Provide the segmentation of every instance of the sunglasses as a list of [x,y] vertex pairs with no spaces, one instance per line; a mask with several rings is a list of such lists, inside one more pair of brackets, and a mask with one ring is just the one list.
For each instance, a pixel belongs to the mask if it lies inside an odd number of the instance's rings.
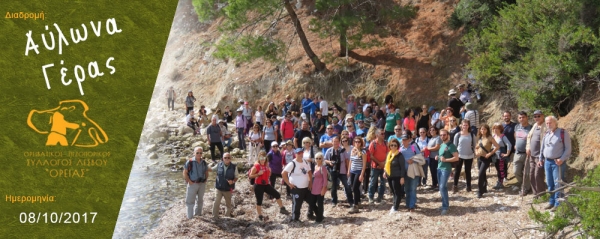
[[348,142],[348,140],[343,140],[340,142]]
[[394,129],[394,131],[400,131],[402,129]]
[[310,144],[310,142],[305,142],[302,144]]
[[321,157],[317,158],[315,159],[317,160],[322,160],[324,158],[319,158]]
[[326,128],[329,130],[333,130],[333,128]]
[[231,159],[231,157],[224,157],[224,159]]
[[426,133],[426,131],[421,131],[418,133]]
[[279,148],[279,146],[273,146],[270,148]]
[[347,128],[353,128],[353,126],[347,126]]
[[196,152],[196,154],[202,154],[202,152]]
[[542,116],[540,115],[534,115],[534,118],[540,118]]
[[398,145],[394,144],[390,144],[389,147],[398,147]]
[[450,120],[450,122],[455,122],[457,120]]

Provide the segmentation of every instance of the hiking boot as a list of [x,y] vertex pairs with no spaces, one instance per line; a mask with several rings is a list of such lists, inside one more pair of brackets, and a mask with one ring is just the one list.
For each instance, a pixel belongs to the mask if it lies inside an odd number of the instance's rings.
[[378,204],[381,204],[383,200],[383,197],[378,197],[376,201]]
[[279,212],[282,214],[287,215],[291,214],[290,213],[285,207],[281,207]]
[[265,219],[263,215],[259,215],[258,218],[259,221],[264,221],[264,219]]
[[483,197],[482,193],[477,192],[479,193],[477,193],[477,198],[482,198]]
[[550,211],[551,212],[555,212],[557,210],[558,206],[555,206],[551,208]]
[[312,214],[307,214],[307,219],[312,220],[316,220],[316,216]]
[[372,205],[373,203],[374,205],[374,201],[373,198],[369,198],[368,201],[368,203]]
[[359,211],[358,206],[356,205],[352,207],[351,208],[349,211],[349,213],[358,213]]
[[452,187],[452,191],[453,193],[457,193],[458,192],[458,188],[457,185],[453,185]]
[[446,215],[447,214],[447,210],[445,209],[444,209],[441,211],[441,215]]
[[471,186],[467,186],[467,187],[466,191],[469,192],[471,192],[472,191]]
[[555,207],[551,204],[549,204],[543,208],[546,210],[552,209]]
[[503,184],[502,183],[498,181],[496,185],[497,186],[492,187],[494,188],[492,189],[499,190],[503,188]]

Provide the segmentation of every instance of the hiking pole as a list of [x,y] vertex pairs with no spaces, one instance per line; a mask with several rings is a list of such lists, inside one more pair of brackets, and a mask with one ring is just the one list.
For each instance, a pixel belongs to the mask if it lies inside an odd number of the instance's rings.
[[[562,172],[561,168],[562,164],[561,165],[557,165],[558,169],[558,188],[560,189],[562,185],[563,181],[562,180]],[[557,194],[556,200],[559,200],[557,199],[562,198],[563,193],[561,192],[565,189],[558,191],[557,190],[558,196]],[[564,161],[563,163],[565,163]]]

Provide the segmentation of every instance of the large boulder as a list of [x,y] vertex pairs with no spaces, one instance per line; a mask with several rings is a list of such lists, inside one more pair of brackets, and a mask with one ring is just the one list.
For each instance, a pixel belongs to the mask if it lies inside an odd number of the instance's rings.
[[185,126],[180,126],[179,131],[179,135],[189,134],[193,134],[193,129],[191,127]]
[[153,152],[159,147],[155,144],[151,144],[151,145],[146,146],[145,151],[147,153]]
[[183,147],[190,147],[191,146],[191,142],[187,140],[186,140],[182,142]]
[[158,159],[158,155],[155,153],[153,152],[149,154],[148,158],[153,159]]
[[189,149],[186,149],[182,151],[181,154],[184,155],[192,155],[193,151]]
[[155,130],[151,132],[148,136],[149,139],[153,139],[154,137],[154,139],[163,137],[166,138],[168,137],[168,133],[165,131],[167,130],[163,131]]
[[232,137],[231,149],[232,148],[238,148],[239,142],[240,141],[236,138],[238,137]]
[[202,147],[203,142],[199,141],[195,142],[194,142],[191,147],[191,148]]

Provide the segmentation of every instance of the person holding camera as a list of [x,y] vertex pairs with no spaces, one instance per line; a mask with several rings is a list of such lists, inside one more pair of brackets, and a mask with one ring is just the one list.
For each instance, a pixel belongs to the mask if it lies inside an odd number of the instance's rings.
[[[183,174],[185,180],[187,185],[186,192],[187,219],[191,219],[194,215],[198,216],[202,215],[203,205],[203,199],[205,191],[207,177],[208,179],[209,170],[208,166],[205,160],[203,160],[202,155],[203,151],[201,147],[196,147],[194,150],[194,157],[190,158],[185,164]],[[196,208],[194,212],[194,204],[196,204]]]
[[347,201],[351,207],[354,206],[354,202],[352,192],[350,187],[348,183],[347,170],[349,166],[349,154],[346,154],[345,150],[340,144],[340,137],[332,137],[332,147],[327,150],[325,154],[325,163],[331,176],[332,185],[331,192],[333,207],[336,207],[338,202],[337,192],[340,180],[342,182],[346,196]]
[[262,204],[263,198],[265,193],[270,196],[275,198],[278,205],[280,209],[280,213],[287,215],[290,213],[283,206],[280,193],[271,185],[269,178],[270,178],[271,170],[267,162],[266,151],[260,151],[258,155],[258,161],[254,165],[251,170],[249,177],[254,180],[254,192],[256,200],[256,208],[258,216],[258,221],[264,221],[269,218],[262,215]]

